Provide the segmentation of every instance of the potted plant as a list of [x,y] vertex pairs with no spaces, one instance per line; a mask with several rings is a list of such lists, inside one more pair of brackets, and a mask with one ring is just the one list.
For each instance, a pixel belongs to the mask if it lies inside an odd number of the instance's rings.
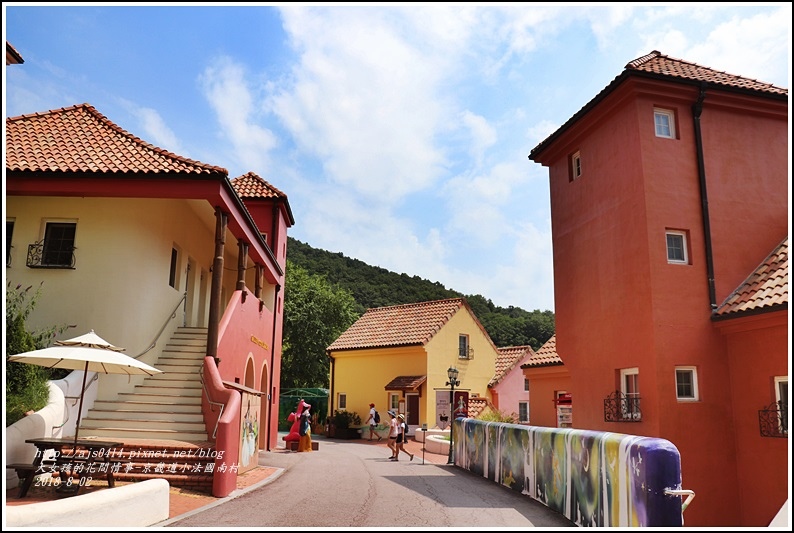
[[361,424],[361,417],[355,412],[335,410],[333,415],[330,420],[329,427],[329,437],[344,439],[355,439],[360,438],[359,427]]

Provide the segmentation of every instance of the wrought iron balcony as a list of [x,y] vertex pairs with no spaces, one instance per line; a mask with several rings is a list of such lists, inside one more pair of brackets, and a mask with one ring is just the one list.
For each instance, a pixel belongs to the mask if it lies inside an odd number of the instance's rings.
[[71,247],[67,249],[60,249],[54,250],[46,248],[44,240],[28,245],[28,250],[26,266],[30,268],[70,269],[75,269],[75,257],[74,253],[75,247]]
[[474,351],[472,347],[468,347],[467,349],[461,348],[459,350],[459,359],[462,359],[473,360],[474,356]]
[[604,422],[641,422],[642,418],[640,406],[641,397],[637,396],[633,396],[629,397],[617,389],[604,400]]
[[764,409],[758,411],[759,415],[759,424],[761,437],[777,437],[788,438],[787,423],[787,409],[781,400],[771,404]]

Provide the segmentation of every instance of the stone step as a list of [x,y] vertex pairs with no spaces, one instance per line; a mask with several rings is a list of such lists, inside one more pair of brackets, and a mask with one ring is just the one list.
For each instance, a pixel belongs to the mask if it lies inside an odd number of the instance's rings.
[[80,424],[80,428],[91,429],[141,429],[185,431],[194,433],[205,430],[205,426],[201,415],[198,416],[196,421],[184,421],[180,419],[172,420],[160,420],[144,418],[100,418],[94,417],[94,413],[90,412],[88,416],[81,419]]
[[202,387],[200,383],[192,384],[179,388],[158,386],[153,384],[137,385],[134,390],[133,394],[140,395],[180,396],[200,397],[202,393]]
[[171,440],[192,441],[196,442],[205,441],[209,438],[205,430],[199,431],[180,431],[169,429],[133,428],[106,427],[100,428],[83,428],[81,420],[81,427],[79,433],[80,437],[100,437],[104,439],[111,439],[123,441],[127,438],[134,439],[154,439]]
[[97,409],[96,406],[91,410],[89,415],[83,419],[104,420],[137,420],[144,421],[151,420],[173,422],[203,423],[203,414],[193,406],[193,410],[189,411],[173,411],[170,405],[158,405],[157,410],[131,409],[127,409],[115,407],[108,409]]
[[186,398],[194,401],[191,403],[172,403],[164,404],[158,401],[153,402],[132,400],[124,401],[96,401],[92,410],[103,411],[111,411],[115,410],[122,411],[143,412],[152,415],[160,412],[172,414],[177,413],[201,413],[201,403],[200,398],[188,397]]
[[149,393],[145,394],[139,393],[121,393],[118,395],[121,402],[132,401],[156,403],[163,404],[163,403],[189,405],[201,405],[201,395],[181,395],[170,392],[157,391],[156,393]]

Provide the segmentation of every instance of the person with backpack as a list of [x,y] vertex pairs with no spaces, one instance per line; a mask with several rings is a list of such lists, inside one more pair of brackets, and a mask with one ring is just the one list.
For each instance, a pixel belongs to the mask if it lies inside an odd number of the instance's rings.
[[375,432],[375,428],[380,422],[380,416],[375,407],[375,403],[370,403],[370,411],[368,420],[369,428],[369,440],[372,441],[373,440],[373,436],[377,436],[378,441],[382,440],[382,437]]
[[405,420],[404,414],[400,413],[397,418],[398,420],[398,434],[396,440],[395,453],[391,460],[398,461],[400,451],[401,451],[409,455],[411,462],[415,455],[404,449],[404,443],[407,442],[407,436],[408,426]]

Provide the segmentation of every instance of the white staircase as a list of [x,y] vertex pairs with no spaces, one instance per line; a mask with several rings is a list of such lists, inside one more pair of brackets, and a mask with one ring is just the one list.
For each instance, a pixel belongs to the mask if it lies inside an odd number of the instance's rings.
[[92,436],[123,441],[127,439],[158,439],[197,442],[208,441],[201,409],[202,389],[199,372],[206,354],[207,338],[207,328],[180,327],[164,347],[158,360],[154,366],[163,372],[146,378],[143,383],[135,386],[133,392],[120,394],[116,401],[96,401],[81,422],[79,432],[80,437]]

